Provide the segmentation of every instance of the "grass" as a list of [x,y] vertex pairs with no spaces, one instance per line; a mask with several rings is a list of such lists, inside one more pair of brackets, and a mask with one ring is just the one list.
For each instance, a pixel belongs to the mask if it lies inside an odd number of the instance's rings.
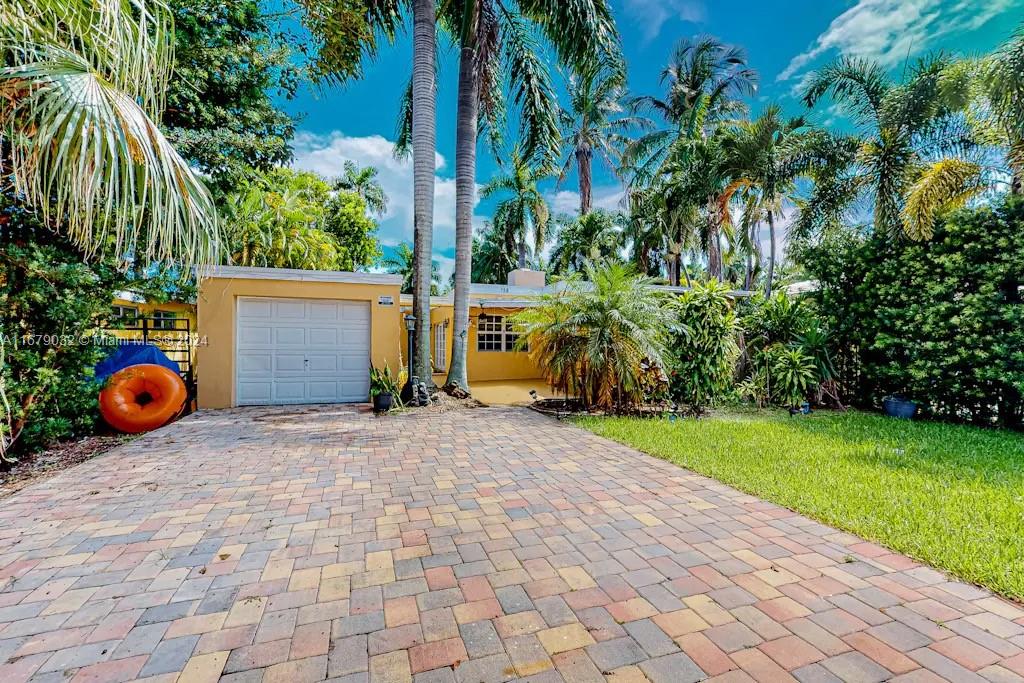
[[1018,600],[1024,599],[1024,434],[937,423],[910,422],[854,411],[791,417],[785,413],[761,411],[729,411],[698,420],[661,420],[587,417],[576,421],[582,427],[886,546]]

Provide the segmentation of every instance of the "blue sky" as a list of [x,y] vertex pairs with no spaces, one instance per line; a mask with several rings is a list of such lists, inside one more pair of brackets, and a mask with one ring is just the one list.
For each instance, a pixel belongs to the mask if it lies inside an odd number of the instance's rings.
[[[1024,19],[1024,0],[733,0],[727,3],[713,0],[612,0],[628,64],[631,94],[659,93],[658,76],[674,44],[683,37],[705,32],[746,48],[751,65],[759,71],[762,85],[750,104],[754,113],[767,102],[778,102],[795,114],[804,111],[794,95],[805,75],[843,53],[875,58],[897,73],[907,59],[940,49],[960,54],[986,53],[1005,40]],[[296,139],[294,166],[336,176],[346,159],[378,167],[392,205],[381,223],[379,237],[386,248],[412,238],[411,163],[393,160],[391,150],[399,99],[411,69],[411,40],[408,35],[367,66],[365,78],[347,85],[318,91],[307,89],[284,107],[301,118]],[[456,59],[450,48],[444,46],[438,93],[438,157],[434,249],[443,270],[450,273],[454,247],[454,142]],[[571,211],[579,204],[572,175],[558,188],[553,180],[544,189],[554,212]],[[622,190],[610,172],[595,167],[595,204],[614,209]],[[482,143],[478,160],[478,183],[485,183],[498,169],[488,149]],[[812,114],[812,121],[841,126],[840,116],[826,108]],[[491,214],[493,202],[477,204],[478,224]],[[506,139],[514,139],[515,131],[508,131]],[[563,79],[555,77],[561,92]]]

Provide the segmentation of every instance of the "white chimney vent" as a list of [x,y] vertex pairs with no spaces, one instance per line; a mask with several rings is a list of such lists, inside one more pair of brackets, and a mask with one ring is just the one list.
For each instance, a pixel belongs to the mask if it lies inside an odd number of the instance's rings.
[[532,289],[543,289],[546,285],[546,272],[528,269],[517,269],[509,272],[508,277],[508,285],[511,287],[522,287]]

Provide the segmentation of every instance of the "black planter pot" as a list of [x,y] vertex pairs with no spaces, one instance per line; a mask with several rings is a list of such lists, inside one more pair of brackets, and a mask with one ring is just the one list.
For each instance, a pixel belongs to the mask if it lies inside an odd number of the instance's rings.
[[902,419],[912,419],[916,414],[918,407],[916,403],[898,396],[886,397],[883,401],[883,410],[886,415]]
[[382,393],[373,396],[373,409],[375,413],[384,413],[389,411],[393,408],[394,398],[391,393]]

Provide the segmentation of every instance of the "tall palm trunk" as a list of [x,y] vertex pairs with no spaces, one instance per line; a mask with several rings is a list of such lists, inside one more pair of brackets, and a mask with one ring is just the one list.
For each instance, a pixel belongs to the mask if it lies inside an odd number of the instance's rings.
[[720,238],[721,230],[721,220],[716,199],[712,196],[708,202],[708,229],[706,251],[707,249],[708,267],[709,275],[721,282],[723,273],[723,262]]
[[776,253],[776,234],[774,220],[774,212],[770,210],[767,213],[767,220],[769,228],[770,246],[770,253],[768,257],[768,264],[767,279],[765,288],[766,296],[771,296],[773,287]]
[[467,350],[469,323],[469,295],[472,265],[472,222],[475,182],[479,88],[479,74],[476,62],[476,0],[468,0],[465,11],[467,24],[463,33],[459,75],[456,141],[456,250],[452,355],[445,388],[469,391],[467,371]]
[[432,244],[436,141],[436,91],[435,87],[436,15],[435,0],[413,0],[413,103],[412,138],[414,177],[414,281],[413,285],[414,313],[416,320],[414,337],[415,357],[412,373],[432,387],[432,377],[430,353],[430,299],[432,268]]
[[579,180],[580,206],[580,215],[585,217],[592,209],[592,158],[593,154],[589,146],[581,146],[575,150]]
[[757,221],[752,224],[750,234],[750,240],[752,249],[752,253],[748,254],[748,270],[745,282],[745,289],[749,291],[753,287],[756,276],[761,270],[763,259],[762,249],[760,239],[760,222]]
[[526,237],[524,234],[519,241],[518,246],[518,269],[525,269],[527,266],[526,252],[527,254]]

